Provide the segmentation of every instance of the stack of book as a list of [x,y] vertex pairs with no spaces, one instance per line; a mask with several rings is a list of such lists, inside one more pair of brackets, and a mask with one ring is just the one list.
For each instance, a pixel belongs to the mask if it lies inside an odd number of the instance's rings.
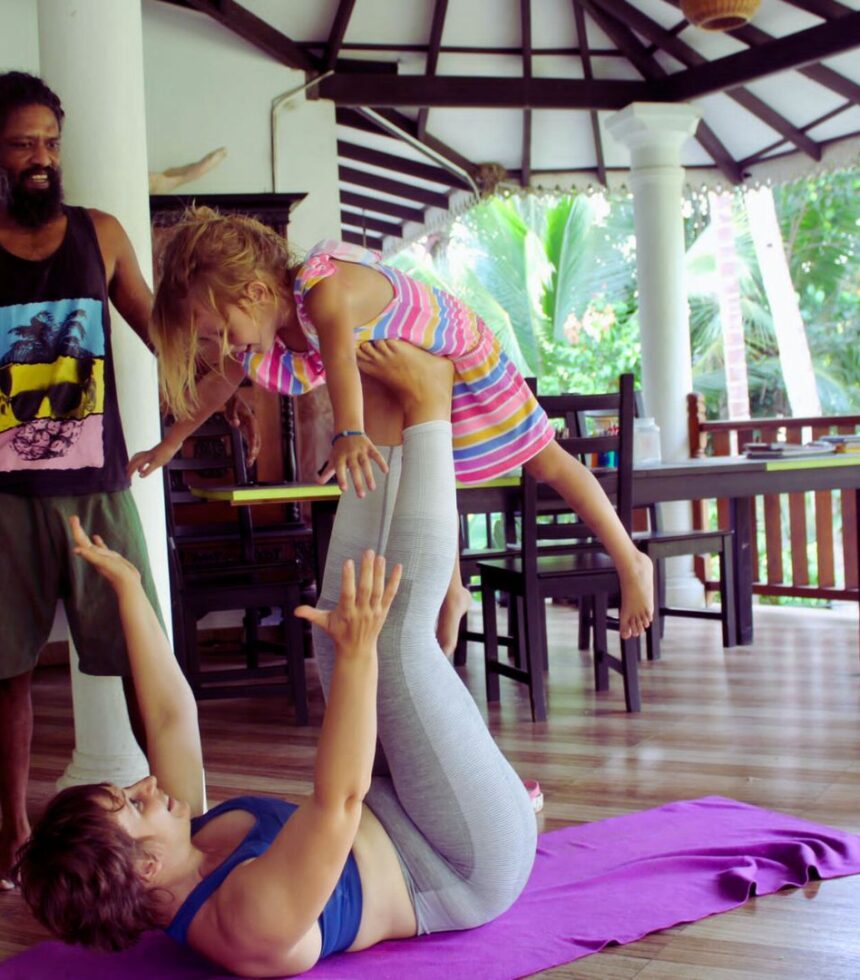
[[839,434],[835,435],[822,436],[820,441],[833,446],[836,452],[841,453],[860,453],[860,434]]
[[744,453],[748,458],[757,459],[774,459],[826,455],[834,453],[837,449],[833,444],[826,442],[822,439],[805,444],[788,443],[780,441],[774,442],[753,442],[744,444]]

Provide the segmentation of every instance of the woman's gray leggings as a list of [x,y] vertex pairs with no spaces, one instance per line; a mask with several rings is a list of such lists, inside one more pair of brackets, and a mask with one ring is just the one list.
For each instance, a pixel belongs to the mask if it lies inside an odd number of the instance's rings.
[[[419,934],[479,926],[504,912],[520,894],[532,867],[536,845],[536,821],[524,786],[495,744],[473,700],[439,646],[435,636],[436,618],[451,576],[459,537],[450,422],[433,421],[405,429],[403,446],[382,448],[390,468],[387,478],[377,471],[377,489],[360,501],[351,489],[341,498],[332,535],[319,604],[320,609],[336,606],[342,563],[370,548],[403,565],[402,581],[379,640],[378,732],[391,777],[374,777],[366,803],[382,823],[397,849],[413,897]],[[328,691],[334,653],[329,637],[315,628],[313,641],[325,695]]]

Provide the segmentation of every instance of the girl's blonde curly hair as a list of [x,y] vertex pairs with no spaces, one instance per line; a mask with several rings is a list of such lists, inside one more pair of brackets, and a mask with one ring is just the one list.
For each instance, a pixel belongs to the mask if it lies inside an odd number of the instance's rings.
[[[260,222],[245,215],[220,213],[208,207],[191,207],[169,230],[156,258],[158,280],[149,332],[159,358],[161,394],[167,409],[177,418],[189,417],[198,403],[196,380],[201,368],[202,350],[194,314],[194,305],[203,306],[226,321],[231,305],[254,313],[245,288],[255,279],[266,283],[274,295],[283,297],[289,294],[298,263],[292,255],[284,238]],[[229,351],[226,334],[222,339],[221,366]]]

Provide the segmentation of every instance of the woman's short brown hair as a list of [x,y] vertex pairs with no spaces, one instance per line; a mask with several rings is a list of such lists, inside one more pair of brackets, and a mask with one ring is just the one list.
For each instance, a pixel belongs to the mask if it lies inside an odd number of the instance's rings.
[[60,792],[49,804],[27,843],[21,849],[13,872],[26,902],[39,922],[64,941],[108,951],[124,949],[134,944],[142,932],[162,925],[163,897],[159,890],[147,885],[138,872],[138,863],[146,854],[144,843],[133,839],[112,815],[119,807],[108,783],[70,787]]
[[[241,214],[224,214],[207,207],[188,208],[178,222],[165,232],[165,240],[159,249],[156,262],[158,283],[154,299],[150,332],[159,360],[162,396],[168,410],[178,418],[189,415],[196,405],[196,378],[199,370],[200,348],[192,311],[194,304],[200,304],[223,319],[227,318],[229,306],[247,306],[246,287],[254,280],[264,281],[276,296],[291,290],[292,274],[297,266],[283,237],[257,220]],[[222,359],[227,349],[225,338]]]

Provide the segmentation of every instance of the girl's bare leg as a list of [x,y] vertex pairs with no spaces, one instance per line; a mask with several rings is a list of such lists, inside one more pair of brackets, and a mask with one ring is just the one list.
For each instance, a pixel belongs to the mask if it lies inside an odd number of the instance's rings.
[[593,474],[584,466],[555,443],[551,443],[525,464],[528,471],[537,478],[550,484],[594,531],[615,563],[621,586],[621,607],[619,617],[619,627],[622,638],[638,636],[647,628],[653,618],[653,567],[650,558],[638,550],[620,521],[613,506]]
[[[381,340],[362,344],[357,353],[358,364],[363,376],[384,385],[389,399],[379,392],[379,384],[365,383],[366,423],[369,437],[378,444],[391,445],[391,430],[396,418],[401,426],[404,413],[411,425],[423,420],[415,415],[427,414],[428,421],[444,399],[449,413],[453,379],[453,366],[447,359],[434,356],[406,342]],[[450,656],[455,649],[461,620],[471,604],[471,595],[462,583],[458,553],[454,553],[452,575],[439,614],[437,626],[437,639],[444,652]],[[393,395],[395,405],[390,404]]]

